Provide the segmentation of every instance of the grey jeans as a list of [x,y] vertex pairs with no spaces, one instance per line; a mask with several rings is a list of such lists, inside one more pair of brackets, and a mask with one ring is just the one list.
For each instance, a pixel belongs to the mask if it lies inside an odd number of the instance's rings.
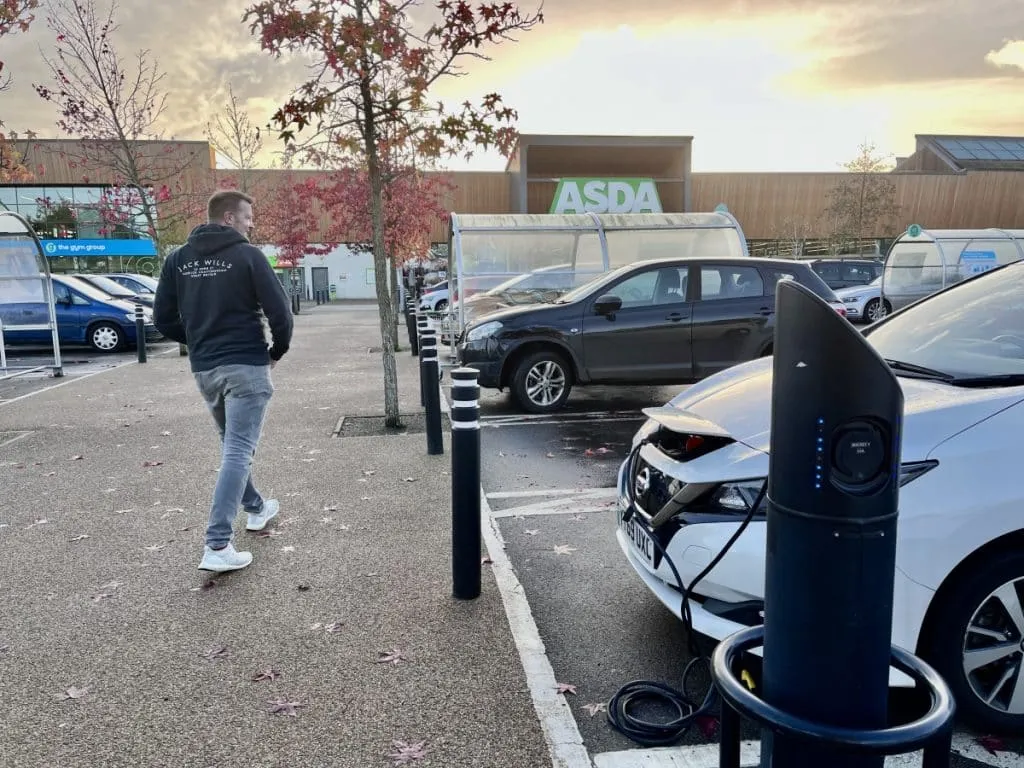
[[270,374],[270,366],[259,366],[232,364],[193,374],[199,389],[216,423],[222,441],[222,460],[213,496],[206,536],[206,544],[212,548],[221,548],[231,541],[234,520],[241,505],[247,512],[260,512],[264,500],[253,484],[251,474],[252,463],[261,435],[267,409],[274,390]]

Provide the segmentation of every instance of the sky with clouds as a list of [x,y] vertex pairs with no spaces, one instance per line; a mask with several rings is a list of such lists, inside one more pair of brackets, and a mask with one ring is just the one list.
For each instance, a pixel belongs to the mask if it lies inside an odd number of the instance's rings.
[[[1024,3],[1017,0],[574,0],[546,0],[544,24],[521,36],[518,42],[490,49],[490,62],[476,62],[463,78],[446,80],[433,95],[458,102],[496,90],[519,112],[519,128],[523,133],[664,134],[694,136],[694,171],[777,171],[834,170],[866,140],[895,155],[910,154],[916,133],[967,133],[1024,136]],[[166,135],[181,139],[202,139],[204,123],[222,107],[229,83],[261,125],[307,75],[303,62],[279,61],[260,51],[242,20],[248,1],[119,0],[117,44],[124,53],[149,48],[167,74],[168,107],[164,117]],[[41,138],[58,136],[53,108],[35,94],[32,84],[49,82],[39,49],[49,52],[52,34],[45,24],[45,1],[30,32],[0,41],[0,57],[16,80],[12,89],[0,95],[0,117],[10,130],[34,130]],[[505,162],[495,155],[480,154],[470,161],[448,163],[454,169],[501,170]]]

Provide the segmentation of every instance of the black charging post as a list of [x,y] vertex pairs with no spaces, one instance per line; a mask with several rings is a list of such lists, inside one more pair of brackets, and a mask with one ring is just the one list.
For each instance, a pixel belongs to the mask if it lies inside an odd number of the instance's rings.
[[[925,748],[925,768],[948,765],[954,707],[948,687],[928,665],[891,644],[903,397],[898,380],[864,337],[824,301],[794,281],[781,281],[777,287],[767,518],[767,539],[764,626],[743,630],[718,645],[712,658],[715,682],[723,698],[721,768],[739,768],[739,713],[763,725],[761,768],[883,768],[884,756]],[[931,690],[932,707],[916,722],[889,727],[888,703],[890,664]],[[736,681],[735,666],[741,653],[763,644],[762,700]]]

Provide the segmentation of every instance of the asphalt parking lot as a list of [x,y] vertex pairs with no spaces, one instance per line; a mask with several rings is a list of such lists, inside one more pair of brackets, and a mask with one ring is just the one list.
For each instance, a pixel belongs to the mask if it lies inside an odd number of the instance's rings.
[[[681,675],[691,658],[683,625],[648,593],[625,560],[615,537],[615,477],[634,433],[644,419],[640,409],[664,404],[683,387],[604,387],[574,391],[565,410],[551,417],[524,414],[507,395],[484,389],[481,398],[481,474],[484,494],[557,683],[574,686],[564,697],[583,745],[597,768],[717,767],[717,721],[702,720],[671,748],[647,748],[618,733],[607,720],[603,707],[626,682],[648,680],[682,688]],[[950,764],[954,768],[1021,766],[1024,762],[1024,740],[996,739],[958,729]],[[687,697],[699,704],[710,681],[701,665],[688,680]],[[749,725],[744,731],[744,765],[757,764],[757,734]],[[896,696],[892,705],[897,717],[914,717],[912,696]],[[920,766],[920,753],[886,759],[886,766]],[[641,710],[640,714],[659,721],[673,717],[670,711]]]
[[[0,378],[0,405],[34,392],[129,363],[137,360],[137,351],[133,348],[114,353],[99,353],[87,347],[62,347],[63,377],[55,378],[52,374],[53,356],[51,347],[26,346],[7,346],[6,351],[8,374],[21,374],[10,378]],[[178,345],[168,340],[147,345],[147,355],[177,354]],[[27,372],[28,368],[44,367],[42,370]]]

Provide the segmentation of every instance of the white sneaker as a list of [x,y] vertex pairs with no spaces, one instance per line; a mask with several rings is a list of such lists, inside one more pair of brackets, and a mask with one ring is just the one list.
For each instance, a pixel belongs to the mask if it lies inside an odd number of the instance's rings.
[[254,556],[249,552],[238,552],[230,542],[224,549],[214,550],[208,546],[204,547],[204,555],[198,567],[199,570],[218,572],[225,572],[244,568],[252,562]]
[[261,512],[257,513],[249,513],[247,523],[246,530],[251,531],[259,531],[264,529],[270,520],[278,514],[279,510],[279,502],[273,498],[269,500],[265,500]]

